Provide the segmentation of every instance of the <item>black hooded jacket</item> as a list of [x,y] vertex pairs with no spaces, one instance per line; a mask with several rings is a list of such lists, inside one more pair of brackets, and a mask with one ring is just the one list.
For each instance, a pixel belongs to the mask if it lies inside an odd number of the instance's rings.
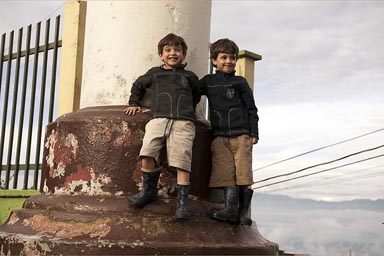
[[248,134],[252,137],[259,138],[258,129],[258,122],[259,118],[257,113],[258,111],[253,97],[253,93],[245,78],[238,76],[233,73],[224,73],[218,70],[217,70],[215,74],[205,75],[200,81],[199,85],[201,94],[208,97],[210,113],[210,118],[214,136],[222,136],[226,137],[237,136],[244,134]]
[[201,100],[198,91],[198,78],[192,71],[185,70],[183,66],[175,70],[166,69],[161,66],[159,67],[153,67],[135,81],[131,89],[131,95],[128,102],[129,106],[140,106],[140,100],[144,97],[145,93],[149,92],[151,96],[150,101],[153,118],[163,117],[173,119],[181,119],[195,121],[195,110],[196,104]]

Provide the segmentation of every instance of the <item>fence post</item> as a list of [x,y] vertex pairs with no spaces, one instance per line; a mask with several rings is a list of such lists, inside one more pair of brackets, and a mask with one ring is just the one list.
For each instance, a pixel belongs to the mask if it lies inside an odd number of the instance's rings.
[[255,53],[244,50],[240,50],[239,52],[239,56],[238,60],[236,64],[236,75],[242,76],[245,77],[248,83],[252,90],[253,90],[254,86],[254,62],[262,59],[262,56],[259,55]]
[[78,110],[80,106],[80,100],[82,76],[83,55],[84,49],[85,28],[86,14],[86,1],[69,1],[64,7],[63,29],[62,44],[62,50],[59,85],[58,104],[58,116]]

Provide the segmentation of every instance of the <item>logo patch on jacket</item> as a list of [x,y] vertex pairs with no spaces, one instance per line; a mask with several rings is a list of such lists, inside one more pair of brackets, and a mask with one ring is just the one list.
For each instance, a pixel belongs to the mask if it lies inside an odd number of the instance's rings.
[[229,88],[227,89],[226,90],[225,95],[228,99],[232,99],[234,97],[235,93],[234,89],[233,88]]
[[184,87],[188,87],[189,85],[187,78],[186,78],[183,76],[181,76],[180,80],[180,84]]

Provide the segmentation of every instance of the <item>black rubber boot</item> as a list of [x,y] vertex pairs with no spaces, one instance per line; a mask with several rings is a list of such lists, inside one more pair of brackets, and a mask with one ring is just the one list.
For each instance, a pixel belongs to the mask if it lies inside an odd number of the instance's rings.
[[238,214],[239,192],[239,188],[236,186],[227,186],[229,187],[224,187],[224,195],[225,205],[224,209],[214,212],[211,214],[211,218],[221,221],[225,221],[233,223],[236,223],[238,220]]
[[160,171],[156,171],[154,172],[143,172],[143,188],[138,194],[131,196],[128,197],[128,201],[130,204],[139,208],[142,208],[148,204],[157,200],[158,194],[157,186],[159,177],[160,175]]
[[249,209],[253,193],[253,190],[251,189],[245,190],[241,189],[239,193],[239,217],[238,224],[243,225],[251,225],[252,223],[252,219],[248,217]]
[[179,185],[178,183],[177,187],[178,191],[177,200],[177,206],[175,216],[178,219],[183,219],[185,220],[190,219],[191,215],[191,214],[187,208],[187,204],[189,191],[190,185]]

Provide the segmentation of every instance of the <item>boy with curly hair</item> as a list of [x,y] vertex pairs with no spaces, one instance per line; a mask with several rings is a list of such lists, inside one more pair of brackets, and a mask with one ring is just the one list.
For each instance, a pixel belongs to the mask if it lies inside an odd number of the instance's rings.
[[191,170],[192,148],[195,132],[195,108],[200,99],[198,91],[198,78],[194,73],[185,69],[186,64],[183,64],[187,53],[187,45],[182,37],[170,33],[160,40],[158,44],[158,53],[163,65],[149,69],[146,73],[138,78],[133,84],[129,101],[129,106],[123,111],[128,115],[132,115],[141,110],[140,102],[146,93],[150,90],[152,119],[147,123],[140,155],[143,178],[143,188],[139,193],[128,198],[129,204],[141,208],[157,199],[158,195],[157,185],[160,173],[159,158],[161,149],[166,146],[169,166],[177,169],[177,206],[175,215],[176,219],[189,219],[191,214],[187,208],[187,202],[190,185],[189,175]]

